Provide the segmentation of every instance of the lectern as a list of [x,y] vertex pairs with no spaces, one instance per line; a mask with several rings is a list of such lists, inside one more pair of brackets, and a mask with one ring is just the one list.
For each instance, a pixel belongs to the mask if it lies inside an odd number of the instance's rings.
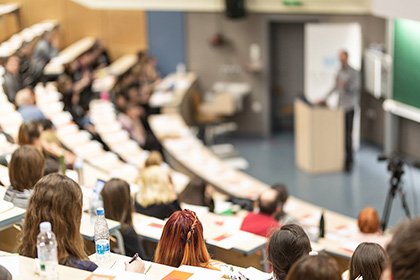
[[341,110],[333,110],[326,107],[317,106],[313,106],[300,99],[296,99],[294,107],[295,111],[295,157],[296,165],[302,170],[309,173],[319,173],[334,172],[343,170],[345,154],[345,131],[344,112]]

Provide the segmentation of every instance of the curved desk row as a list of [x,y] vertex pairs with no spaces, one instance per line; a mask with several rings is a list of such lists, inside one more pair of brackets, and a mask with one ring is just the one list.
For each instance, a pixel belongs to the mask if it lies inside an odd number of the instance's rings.
[[[149,120],[151,128],[171,160],[175,169],[186,170],[186,174],[198,177],[215,187],[220,191],[235,197],[255,200],[261,192],[270,186],[242,172],[236,170],[226,165],[209,150],[192,132],[184,120],[181,104],[188,104],[187,98],[190,91],[196,86],[197,78],[192,72],[184,75],[174,74],[163,80],[161,85],[156,93],[159,97],[154,97],[155,100],[163,100],[160,96],[165,96],[165,103],[162,102],[162,114],[150,116]],[[327,210],[324,215],[326,223],[326,237],[318,240],[319,220],[323,209],[317,206],[294,197],[290,197],[285,207],[287,212],[295,218],[307,231],[312,240],[316,240],[313,247],[319,250],[325,250],[340,257],[349,258],[359,243],[368,240],[382,244],[387,241],[390,237],[368,236],[360,234],[355,219]]]

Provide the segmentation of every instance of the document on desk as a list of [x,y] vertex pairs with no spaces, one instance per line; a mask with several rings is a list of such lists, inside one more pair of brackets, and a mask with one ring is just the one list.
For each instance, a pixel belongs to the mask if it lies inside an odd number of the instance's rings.
[[246,244],[248,237],[249,239],[249,234],[245,232],[241,231],[233,231],[229,232],[227,231],[222,233],[206,239],[206,243],[215,246],[228,250],[243,242],[245,242]]

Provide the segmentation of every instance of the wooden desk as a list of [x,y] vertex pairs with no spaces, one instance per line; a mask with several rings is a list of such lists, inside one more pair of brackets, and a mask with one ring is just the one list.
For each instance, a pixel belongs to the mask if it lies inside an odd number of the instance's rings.
[[[231,249],[245,255],[250,255],[264,248],[267,240],[266,238],[257,235],[226,227],[227,223],[220,223],[220,221],[225,220],[221,216],[209,213],[205,218],[200,219],[203,225],[204,233],[204,237],[207,243],[214,246],[226,249]],[[153,242],[157,242],[160,240],[165,221],[137,213],[133,213],[133,221],[134,227],[138,235]],[[226,242],[218,242],[213,239],[221,236],[226,234]],[[231,238],[227,240],[230,236]]]
[[193,174],[199,177],[206,182],[212,185],[222,192],[232,196],[252,200],[256,200],[259,194],[269,186],[242,172],[236,170],[228,166],[218,158],[208,149],[204,145],[204,144],[193,136],[188,127],[183,120],[180,114],[176,113],[170,114],[156,115],[149,117],[150,126],[153,132],[163,146],[165,150],[174,161],[181,166],[181,170],[187,170],[187,174]]
[[0,211],[0,231],[5,229],[11,226],[16,223],[22,222],[23,219],[25,214],[26,210],[18,207],[14,207],[1,213]]
[[44,70],[44,74],[49,75],[57,75],[61,74],[64,70],[64,65],[69,63],[77,59],[81,55],[91,49],[96,41],[96,39],[92,37],[86,37],[72,44],[60,52],[58,56],[52,59],[46,66]]
[[[20,17],[19,15],[20,5],[16,3],[9,3],[7,4],[0,4],[0,22],[2,22],[3,23],[0,30],[0,41],[2,41],[8,37],[9,37],[22,28]],[[10,24],[8,16],[13,16],[12,20],[16,22]]]
[[[36,272],[36,260],[34,259],[21,256],[17,255],[13,255],[1,252],[0,253],[0,265],[1,265],[8,269],[11,274],[14,280],[42,279]],[[90,272],[77,269],[61,265],[58,265],[58,279],[63,280],[84,280],[91,274]]]

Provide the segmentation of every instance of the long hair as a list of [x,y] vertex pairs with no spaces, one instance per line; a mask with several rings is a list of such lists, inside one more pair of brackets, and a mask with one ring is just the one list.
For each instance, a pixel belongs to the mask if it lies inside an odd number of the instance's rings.
[[131,226],[132,222],[133,202],[130,193],[130,187],[128,183],[124,180],[118,179],[113,178],[107,182],[101,192],[102,199],[104,204],[105,214],[106,218],[113,220],[118,221],[125,226]]
[[349,271],[350,273],[350,279],[355,279],[359,276],[362,276],[364,280],[379,280],[383,271],[387,266],[389,262],[387,253],[385,251],[381,246],[375,243],[369,243],[365,242],[360,244],[356,249],[353,254],[350,263]]
[[43,156],[39,150],[32,146],[25,145],[16,149],[12,155],[8,170],[11,186],[15,189],[22,192],[26,189],[32,189],[36,182],[43,176],[44,170],[44,165],[45,161]]
[[181,211],[176,211],[170,216],[163,229],[162,235],[155,252],[154,262],[166,265],[177,267],[181,265],[188,265],[202,267],[208,267],[210,261],[210,257],[206,247],[203,235],[203,228],[201,223],[194,212],[190,210],[183,210]]
[[41,133],[41,128],[40,126],[37,122],[33,121],[29,121],[31,122],[21,124],[19,128],[18,135],[18,144],[21,145],[35,145],[36,140],[40,139]]
[[277,280],[284,280],[291,266],[301,257],[308,254],[311,250],[310,240],[300,225],[292,224],[286,224],[271,235],[268,245],[268,260],[273,264],[273,274]]
[[51,222],[52,229],[56,236],[57,242],[58,259],[60,264],[65,264],[69,257],[83,260],[88,258],[84,248],[84,242],[80,232],[80,227],[82,211],[82,192],[80,186],[68,177],[55,173],[41,178],[35,186],[33,194],[29,202],[24,222],[21,240],[18,249],[19,254],[33,258],[37,257],[37,249],[36,245],[39,232],[39,224],[44,221]]
[[144,169],[140,176],[140,182],[141,187],[139,191],[136,196],[136,200],[141,206],[146,207],[155,204],[163,204],[168,203],[174,201],[176,197],[167,171],[158,166],[151,166]]

